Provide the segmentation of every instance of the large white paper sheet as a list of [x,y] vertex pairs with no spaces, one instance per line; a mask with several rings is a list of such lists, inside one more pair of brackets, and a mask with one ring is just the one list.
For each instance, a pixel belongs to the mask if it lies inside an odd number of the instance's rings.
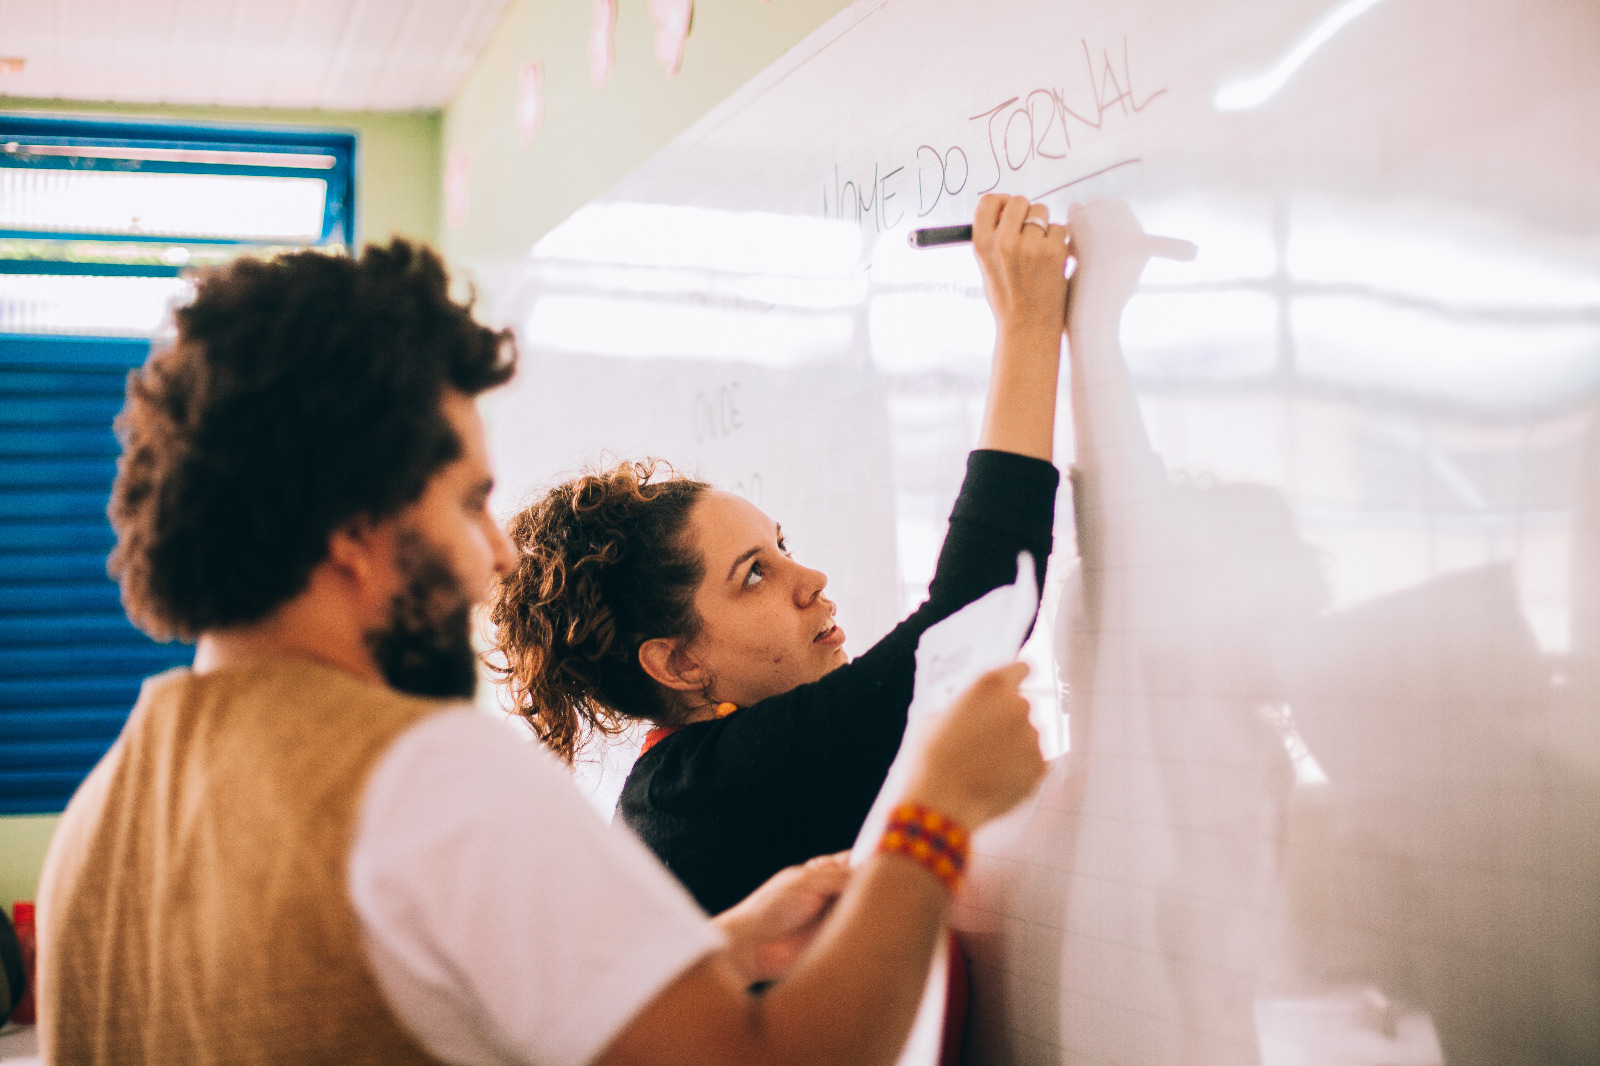
[[[860,864],[870,857],[885,828],[892,805],[902,796],[909,770],[908,751],[913,750],[922,731],[950,708],[955,699],[981,675],[1015,660],[1036,615],[1040,596],[1032,556],[1024,551],[1019,555],[1015,582],[993,590],[923,632],[916,653],[916,673],[906,732],[900,749],[852,850],[852,863]],[[946,942],[939,942],[918,1012],[898,1066],[932,1066],[940,1059],[949,961]]]

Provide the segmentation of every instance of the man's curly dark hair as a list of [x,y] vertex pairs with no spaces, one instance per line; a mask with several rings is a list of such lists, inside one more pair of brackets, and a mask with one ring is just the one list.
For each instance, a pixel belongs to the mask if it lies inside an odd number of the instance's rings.
[[108,564],[131,620],[156,639],[195,640],[201,632],[256,622],[304,589],[336,529],[361,516],[381,521],[418,499],[433,474],[460,454],[461,445],[440,406],[447,387],[472,396],[511,378],[517,358],[508,332],[493,332],[473,319],[470,304],[453,301],[442,259],[426,248],[398,239],[385,246],[368,246],[358,259],[307,251],[270,259],[241,259],[201,277],[193,300],[175,312],[177,339],[128,375],[126,404],[115,424],[123,449],[108,511],[118,539]]

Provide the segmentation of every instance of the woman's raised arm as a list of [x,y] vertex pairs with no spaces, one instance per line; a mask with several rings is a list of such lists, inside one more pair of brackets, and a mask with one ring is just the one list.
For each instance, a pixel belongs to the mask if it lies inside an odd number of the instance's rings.
[[1052,461],[1057,385],[1068,289],[1066,276],[1067,246],[1065,226],[1049,224],[1046,209],[1021,197],[990,193],[980,200],[973,223],[973,245],[983,274],[985,293],[996,320],[996,348],[978,446]]

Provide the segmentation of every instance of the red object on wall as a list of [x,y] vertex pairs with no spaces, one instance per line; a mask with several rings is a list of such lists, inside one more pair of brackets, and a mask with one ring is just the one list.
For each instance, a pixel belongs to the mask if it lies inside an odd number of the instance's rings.
[[949,962],[947,978],[946,1005],[939,1066],[958,1066],[962,1052],[970,1002],[970,974],[965,954],[954,932],[948,930]]
[[12,1012],[10,1021],[21,1024],[33,1024],[36,1020],[35,1000],[36,946],[35,906],[32,901],[15,901],[13,907],[13,922],[21,949],[25,971],[26,989],[25,993]]

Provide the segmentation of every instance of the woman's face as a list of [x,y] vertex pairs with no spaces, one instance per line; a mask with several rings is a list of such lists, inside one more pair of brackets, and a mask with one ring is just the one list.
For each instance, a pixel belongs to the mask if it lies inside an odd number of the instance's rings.
[[701,496],[689,513],[685,535],[705,566],[704,576],[694,595],[694,606],[702,623],[699,635],[683,651],[713,679],[708,695],[715,701],[730,701],[741,708],[816,680],[848,661],[843,645],[846,635],[834,622],[835,605],[823,595],[826,575],[796,563],[789,555],[777,524],[747,500],[713,489]]

